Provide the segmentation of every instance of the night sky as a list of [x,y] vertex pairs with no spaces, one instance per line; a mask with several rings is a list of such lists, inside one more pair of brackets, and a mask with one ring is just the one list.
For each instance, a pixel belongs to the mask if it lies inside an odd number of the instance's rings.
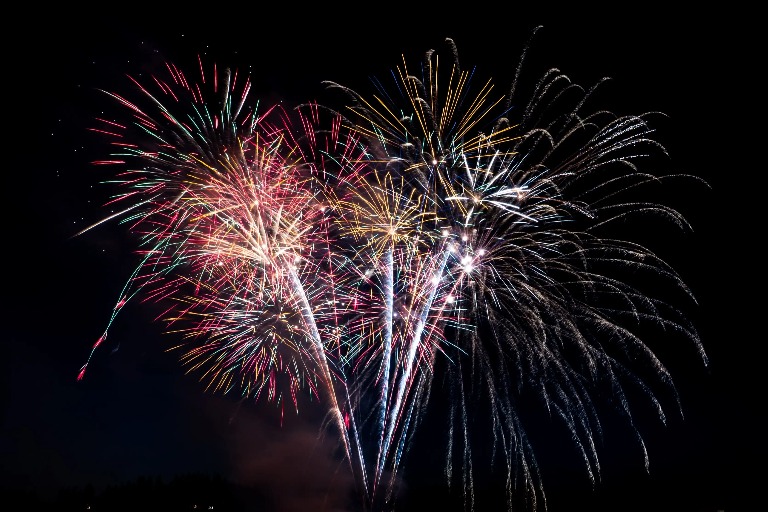
[[[586,86],[611,76],[606,88],[610,107],[621,114],[659,110],[669,115],[660,135],[678,171],[703,177],[713,189],[698,187],[672,200],[694,226],[694,232],[666,238],[658,252],[683,275],[699,302],[689,308],[711,362],[705,369],[690,346],[653,341],[679,388],[685,418],[671,410],[666,428],[651,416],[638,418],[650,455],[650,475],[644,472],[642,456],[631,433],[618,425],[606,433],[602,480],[593,491],[568,445],[567,433],[553,429],[540,451],[550,511],[595,510],[745,511],[765,475],[765,445],[762,431],[764,336],[757,306],[763,299],[757,256],[765,228],[751,227],[762,159],[750,160],[750,128],[739,119],[754,110],[749,65],[750,31],[714,14],[694,19],[671,17],[660,9],[618,13],[553,14],[554,7],[500,15],[489,7],[437,13],[402,9],[390,4],[379,11],[310,12],[299,7],[262,13],[255,9],[164,15],[126,5],[122,13],[37,12],[30,6],[4,61],[6,94],[4,192],[6,199],[2,354],[0,358],[0,490],[55,499],[59,490],[92,484],[97,490],[144,476],[168,478],[189,473],[213,474],[261,488],[276,511],[345,510],[352,483],[342,462],[333,457],[334,440],[321,435],[322,411],[309,409],[283,417],[275,406],[207,392],[165,349],[174,342],[153,319],[159,309],[135,301],[120,315],[82,383],[75,380],[136,262],[134,241],[122,226],[112,222],[76,238],[72,235],[105,215],[103,176],[91,163],[108,152],[105,141],[89,131],[94,118],[116,107],[98,90],[131,91],[126,74],[145,76],[170,60],[189,70],[200,54],[210,61],[252,73],[258,98],[293,102],[320,98],[324,79],[366,89],[370,75],[383,76],[401,62],[401,54],[417,56],[449,37],[456,41],[463,66],[477,65],[480,74],[506,87],[531,29],[542,24],[530,54],[531,74],[553,65]],[[427,421],[415,441],[412,466],[405,464],[402,512],[425,510],[425,503],[460,511],[460,500],[447,494],[440,481],[438,426]],[[501,494],[493,475],[477,482],[486,512]]]

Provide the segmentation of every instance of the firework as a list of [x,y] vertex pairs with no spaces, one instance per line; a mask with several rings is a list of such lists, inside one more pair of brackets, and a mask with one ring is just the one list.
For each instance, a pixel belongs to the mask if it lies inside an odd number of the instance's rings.
[[[664,420],[659,388],[676,395],[670,374],[637,332],[645,322],[678,331],[707,362],[695,329],[679,309],[643,289],[644,275],[689,292],[679,275],[647,247],[621,238],[612,226],[632,215],[655,215],[686,229],[686,219],[672,207],[644,199],[642,186],[687,176],[658,176],[638,168],[644,158],[665,154],[645,116],[615,116],[608,112],[582,113],[594,89],[584,90],[555,69],[545,73],[526,100],[520,101],[517,80],[506,94],[497,94],[490,80],[475,88],[473,73],[460,68],[456,47],[447,39],[447,56],[431,50],[415,70],[404,59],[390,88],[378,81],[371,97],[329,81],[327,87],[344,92],[341,104],[259,107],[250,100],[251,80],[228,71],[192,81],[170,64],[167,79],[155,78],[152,90],[136,81],[140,95],[135,101],[110,92],[133,116],[127,123],[106,122],[100,130],[114,138],[117,149],[106,163],[119,165],[121,217],[139,237],[142,259],[119,300],[110,324],[126,301],[138,294],[169,305],[163,320],[178,339],[182,362],[214,391],[290,403],[297,411],[304,388],[325,402],[367,509],[387,509],[394,499],[399,471],[437,381],[450,389],[446,478],[462,482],[469,507],[474,503],[472,433],[468,418],[479,411],[490,419],[487,432],[508,473],[509,502],[520,487],[533,508],[546,505],[535,457],[518,404],[532,393],[570,431],[591,478],[598,479],[600,422],[592,396],[594,389],[609,390],[629,424],[633,424],[627,388],[640,389]],[[648,463],[640,432],[635,429],[643,455]]]

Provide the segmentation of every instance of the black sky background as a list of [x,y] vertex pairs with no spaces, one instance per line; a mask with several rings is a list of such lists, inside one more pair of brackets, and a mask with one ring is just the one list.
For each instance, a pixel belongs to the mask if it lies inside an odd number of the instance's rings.
[[[641,454],[631,434],[619,426],[607,432],[602,481],[593,491],[569,448],[565,432],[558,432],[540,448],[551,512],[578,510],[687,510],[704,512],[754,510],[766,472],[763,428],[765,337],[761,328],[763,226],[756,223],[763,160],[753,159],[753,133],[744,119],[757,119],[762,96],[753,96],[752,37],[748,14],[673,14],[652,6],[624,12],[557,11],[552,5],[518,11],[470,5],[441,12],[386,5],[347,9],[272,7],[270,12],[236,7],[164,14],[134,6],[112,12],[20,8],[16,36],[6,44],[6,134],[3,332],[0,360],[0,491],[32,491],[52,498],[59,489],[90,484],[99,489],[143,476],[213,473],[266,488],[277,510],[342,510],[351,484],[341,463],[332,457],[333,440],[319,437],[320,413],[310,409],[283,419],[273,405],[247,403],[205,392],[194,376],[185,376],[174,355],[163,352],[170,343],[150,306],[133,303],[119,317],[103,350],[96,356],[84,381],[75,380],[135,263],[133,240],[115,223],[73,239],[72,235],[104,215],[102,177],[90,162],[109,151],[103,140],[88,131],[93,119],[112,105],[98,89],[130,92],[125,74],[144,76],[170,60],[189,70],[198,57],[251,72],[262,99],[310,100],[322,97],[321,80],[331,80],[369,91],[369,75],[384,76],[407,56],[416,57],[450,37],[456,41],[463,66],[477,65],[479,74],[505,88],[531,29],[542,24],[528,59],[531,77],[553,65],[586,86],[610,75],[606,102],[617,113],[665,112],[669,117],[659,134],[678,170],[707,179],[713,190],[697,187],[673,200],[694,226],[694,233],[666,238],[659,252],[681,273],[700,303],[690,309],[711,362],[705,369],[690,347],[657,345],[679,387],[685,419],[671,412],[667,428],[651,418],[640,418],[650,456],[650,474],[644,473]],[[437,441],[440,426],[427,423],[403,474],[405,499],[398,511],[426,510],[424,502],[459,511],[457,499],[440,486]],[[488,512],[498,490],[491,476],[477,483]]]

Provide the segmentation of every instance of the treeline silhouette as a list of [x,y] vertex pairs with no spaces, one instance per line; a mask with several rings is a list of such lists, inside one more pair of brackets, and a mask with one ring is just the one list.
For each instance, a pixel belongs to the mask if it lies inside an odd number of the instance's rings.
[[4,492],[5,496],[2,501],[12,505],[12,510],[28,511],[99,512],[121,512],[152,511],[162,512],[191,511],[234,512],[244,511],[257,512],[270,510],[270,503],[259,489],[234,483],[216,475],[194,474],[188,474],[175,477],[168,481],[160,477],[140,477],[135,480],[118,485],[106,487],[98,492],[92,485],[61,489],[53,500],[41,498],[34,490]]

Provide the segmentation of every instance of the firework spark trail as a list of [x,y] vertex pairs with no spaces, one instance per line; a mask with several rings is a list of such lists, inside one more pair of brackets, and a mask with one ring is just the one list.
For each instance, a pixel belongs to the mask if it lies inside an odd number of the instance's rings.
[[[406,391],[412,384],[414,370],[413,369],[416,360],[417,350],[424,348],[422,334],[428,319],[428,315],[432,312],[432,308],[438,289],[439,283],[450,254],[450,250],[444,250],[442,260],[433,274],[435,282],[430,279],[431,284],[427,300],[424,301],[421,311],[416,318],[416,324],[407,346],[405,362],[400,371],[397,387],[397,393],[391,405],[387,402],[388,413],[382,425],[383,438],[378,456],[378,466],[376,474],[376,482],[380,479],[384,473],[390,448],[397,424],[402,421],[401,412],[404,402]],[[399,456],[396,456],[391,464],[396,468],[399,464]],[[388,298],[388,304],[392,304],[393,299]],[[392,321],[391,314],[387,320]],[[399,449],[397,454],[402,454]],[[388,386],[388,382],[383,385]]]
[[[142,166],[122,171],[116,181],[126,189],[114,202],[127,205],[118,215],[140,236],[142,260],[126,286],[105,330],[79,374],[80,379],[126,301],[143,291],[145,298],[172,303],[163,316],[170,331],[183,337],[181,361],[207,381],[211,390],[282,402],[286,391],[297,412],[302,387],[324,400],[350,468],[358,482],[365,510],[391,508],[403,459],[427,405],[438,366],[452,391],[446,471],[449,483],[460,477],[469,508],[474,507],[472,431],[473,397],[480,392],[490,434],[506,469],[510,507],[519,481],[531,506],[546,505],[537,462],[517,404],[529,392],[568,430],[593,482],[600,478],[597,444],[602,429],[590,389],[605,381],[636,436],[647,466],[646,447],[633,419],[626,387],[641,390],[664,422],[666,413],[649,378],[633,372],[630,362],[643,361],[661,385],[675,393],[670,375],[652,351],[624,322],[647,322],[681,333],[706,358],[695,330],[680,311],[626,279],[627,271],[652,275],[690,293],[678,275],[647,247],[611,236],[610,225],[631,215],[653,214],[687,229],[685,218],[673,208],[637,197],[640,185],[661,183],[662,178],[638,170],[638,160],[663,150],[642,116],[615,117],[605,111],[581,114],[594,88],[585,90],[554,69],[544,74],[526,103],[515,105],[522,60],[507,97],[494,98],[490,79],[473,92],[472,73],[460,69],[455,44],[446,40],[451,62],[438,65],[439,52],[428,51],[417,76],[405,64],[393,74],[396,84],[391,93],[379,82],[374,100],[332,81],[325,84],[346,94],[342,107],[302,104],[291,112],[275,106],[261,114],[249,105],[250,79],[219,71],[195,85],[176,66],[168,65],[169,81],[153,77],[157,93],[134,81],[142,97],[134,101],[108,92],[134,116],[130,124],[110,122],[100,132],[115,139],[116,153],[105,163]],[[462,471],[454,471],[454,455],[461,461]]]
[[386,252],[384,257],[385,269],[383,292],[386,303],[385,305],[384,332],[384,346],[382,356],[381,398],[380,403],[379,433],[380,437],[378,459],[377,464],[380,473],[384,461],[381,454],[386,452],[387,449],[385,445],[387,437],[385,433],[388,415],[389,403],[390,371],[392,354],[392,348],[393,338],[392,333],[394,298],[394,264],[392,250],[390,247]]

